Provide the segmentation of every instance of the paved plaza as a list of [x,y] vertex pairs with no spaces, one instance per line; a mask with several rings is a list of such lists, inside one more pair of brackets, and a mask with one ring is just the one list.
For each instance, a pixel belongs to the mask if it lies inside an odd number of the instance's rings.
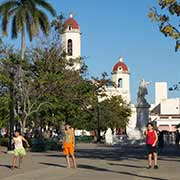
[[180,151],[173,147],[166,148],[160,157],[159,163],[160,169],[157,170],[151,169],[150,170],[146,169],[147,165],[145,152],[144,151],[144,147],[134,146],[124,146],[108,147],[103,145],[87,144],[77,145],[77,151],[76,153],[78,161],[78,169],[66,169],[66,163],[62,152],[31,153],[29,152],[24,160],[24,165],[23,169],[19,169],[11,170],[9,164],[10,160],[11,162],[12,155],[6,154],[2,147],[0,154],[0,180],[5,180],[65,180],[112,180],[116,179],[129,180],[180,180]]

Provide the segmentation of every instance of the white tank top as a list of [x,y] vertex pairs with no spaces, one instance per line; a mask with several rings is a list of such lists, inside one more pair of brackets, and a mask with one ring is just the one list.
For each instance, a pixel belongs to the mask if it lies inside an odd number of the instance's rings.
[[15,143],[15,149],[23,148],[23,143],[21,137],[14,137],[13,139]]

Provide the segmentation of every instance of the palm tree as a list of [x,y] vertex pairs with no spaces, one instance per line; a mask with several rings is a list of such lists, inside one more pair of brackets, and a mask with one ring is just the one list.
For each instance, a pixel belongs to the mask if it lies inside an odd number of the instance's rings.
[[53,16],[57,15],[53,7],[45,0],[7,0],[1,4],[0,7],[0,14],[1,26],[3,34],[4,35],[6,36],[9,22],[11,22],[11,36],[13,39],[17,38],[19,33],[21,34],[21,59],[24,59],[25,49],[25,35],[26,31],[29,37],[30,41],[32,41],[33,37],[37,35],[38,34],[40,30],[46,35],[48,35],[50,30],[50,23],[48,17],[44,11],[43,13],[43,9],[50,13]]

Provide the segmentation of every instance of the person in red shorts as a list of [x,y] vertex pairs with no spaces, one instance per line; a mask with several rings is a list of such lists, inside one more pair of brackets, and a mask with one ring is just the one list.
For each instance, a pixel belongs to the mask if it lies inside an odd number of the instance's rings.
[[74,132],[70,125],[69,124],[65,124],[65,131],[63,141],[63,152],[66,157],[67,164],[67,168],[71,168],[70,159],[69,160],[69,155],[71,155],[73,162],[74,168],[78,168],[77,167],[76,159],[74,154],[75,140]]
[[148,155],[148,168],[149,170],[152,166],[152,156],[154,160],[154,169],[158,169],[157,160],[158,159],[157,154],[157,145],[158,139],[157,132],[155,131],[152,123],[148,123],[147,125],[146,136],[146,143]]

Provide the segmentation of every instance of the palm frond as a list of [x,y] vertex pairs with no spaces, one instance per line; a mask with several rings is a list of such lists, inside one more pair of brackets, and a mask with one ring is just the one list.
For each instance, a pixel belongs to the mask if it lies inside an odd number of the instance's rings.
[[[37,35],[39,31],[40,28],[44,34],[48,36],[50,29],[50,24],[49,19],[45,12],[43,10],[48,11],[51,15],[56,16],[56,12],[52,5],[45,0],[6,0],[5,2],[0,4],[0,14],[1,28],[4,35],[7,35],[7,29],[10,19],[12,20],[11,27],[11,37],[13,38],[17,38],[18,34],[19,33],[24,31],[24,28],[26,28],[26,33],[27,31],[30,41],[31,41],[33,37]],[[36,8],[40,6],[40,9]]]
[[3,35],[5,35],[6,37],[7,33],[7,27],[9,22],[9,18],[7,14],[5,14],[2,18],[2,25],[1,23]]
[[27,9],[25,8],[20,8],[17,12],[20,25],[19,23],[19,30],[22,31],[24,29],[26,21],[26,15]]
[[21,15],[19,11],[16,11],[15,17],[16,19],[16,26],[17,32],[19,32],[21,28],[21,18],[20,17]]
[[48,18],[48,17],[45,13],[38,9],[37,8],[35,13],[39,21],[39,26],[44,34],[48,35],[50,30],[50,24]]
[[32,41],[33,35],[33,26],[32,28],[33,25],[32,18],[28,12],[26,15],[26,30],[28,34],[30,41]]
[[38,16],[34,16],[33,19],[34,20],[33,25],[33,34],[34,36],[38,34],[39,30],[39,17]]
[[11,0],[7,1],[1,4],[0,7],[0,14],[8,13],[11,9],[17,7],[17,1],[15,0]]
[[35,4],[34,0],[28,0],[24,2],[24,8],[25,8],[33,14],[33,12],[34,12],[36,8],[36,4]]
[[42,7],[46,10],[51,13],[52,16],[56,16],[56,12],[54,8],[52,7],[54,6],[50,6],[52,5],[45,0],[34,0],[34,2],[38,5]]
[[18,35],[18,31],[16,21],[16,16],[14,16],[12,20],[12,24],[11,29],[12,27],[11,31],[12,35],[11,34],[12,39],[16,39]]

